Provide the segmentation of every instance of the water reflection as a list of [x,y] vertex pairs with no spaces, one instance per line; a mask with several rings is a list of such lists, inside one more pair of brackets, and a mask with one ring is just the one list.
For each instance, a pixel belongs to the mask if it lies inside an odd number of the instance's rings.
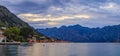
[[7,46],[9,45],[0,45],[0,56],[19,56],[19,51],[18,53],[19,49],[19,46],[13,45]]
[[8,46],[0,45],[0,56],[120,56],[120,44],[118,43],[37,43],[32,46],[24,46],[10,45]]

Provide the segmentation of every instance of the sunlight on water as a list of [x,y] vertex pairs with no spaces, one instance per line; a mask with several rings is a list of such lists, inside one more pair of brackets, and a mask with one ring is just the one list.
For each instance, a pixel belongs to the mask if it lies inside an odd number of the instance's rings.
[[35,43],[37,44],[33,44],[33,46],[26,46],[28,45],[22,46],[12,45],[6,46],[0,45],[0,56],[120,56],[120,44],[118,43]]

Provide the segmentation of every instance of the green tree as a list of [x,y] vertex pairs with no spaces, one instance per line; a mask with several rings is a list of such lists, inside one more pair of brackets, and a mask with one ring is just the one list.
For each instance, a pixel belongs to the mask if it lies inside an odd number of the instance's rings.
[[10,28],[6,28],[5,32],[4,30],[4,35],[6,36],[10,36],[12,34],[12,30],[11,32]]
[[15,40],[18,35],[19,35],[20,31],[21,30],[17,27],[9,27],[11,28],[6,28],[5,32],[4,30],[4,35],[8,37],[7,38],[9,41],[14,40]]
[[6,28],[6,31],[5,29],[4,34],[5,36],[14,35],[16,36],[19,35],[20,31],[21,30],[17,27],[13,27],[9,28]]
[[17,27],[14,27],[10,28],[10,29],[15,36],[18,36],[20,32],[20,29]]
[[25,27],[23,28],[21,28],[20,33],[20,35],[24,36],[25,38],[30,37],[28,36],[33,34],[33,30],[31,28]]
[[15,39],[15,41],[25,42],[25,40],[23,36],[16,36]]

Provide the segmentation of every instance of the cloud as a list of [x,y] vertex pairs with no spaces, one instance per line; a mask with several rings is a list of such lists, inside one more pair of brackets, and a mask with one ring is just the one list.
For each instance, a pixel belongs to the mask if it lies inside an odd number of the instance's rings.
[[69,15],[58,16],[50,15],[51,14],[46,15],[34,14],[19,14],[18,16],[21,18],[23,18],[29,21],[47,21],[45,20],[53,21],[57,21],[64,20],[77,18],[82,19],[88,19],[92,17],[91,15],[83,14]]
[[68,25],[79,24],[84,26],[93,27],[101,27],[107,25],[109,25],[120,24],[119,22],[120,20],[120,1],[116,0],[17,0],[13,1],[7,0],[2,0],[0,3],[0,4],[5,6],[14,13],[18,16],[23,20],[27,22],[32,26],[36,28],[37,28],[41,27],[39,28],[54,27],[58,27],[62,25]]
[[110,10],[114,11],[120,9],[120,8],[119,4],[111,2],[107,3],[103,5],[100,6],[100,8],[106,10]]
[[114,3],[108,3],[108,4],[104,6],[100,6],[100,8],[105,9],[112,9],[116,7],[116,4]]
[[[89,19],[93,17],[90,15],[84,14],[70,15],[57,16],[51,15],[47,15],[33,14],[19,14],[18,16],[24,20],[25,21],[29,23],[30,24],[34,24],[43,25],[41,24],[45,25],[56,26],[62,23],[65,23],[69,20],[74,20],[75,18],[79,20],[80,19],[81,20],[85,19]],[[62,22],[65,21],[66,21],[66,22]]]

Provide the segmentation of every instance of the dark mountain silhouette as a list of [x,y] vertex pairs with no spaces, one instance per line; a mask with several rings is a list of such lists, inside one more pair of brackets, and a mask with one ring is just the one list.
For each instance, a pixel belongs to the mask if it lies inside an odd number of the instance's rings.
[[14,14],[11,12],[5,7],[0,5],[0,27],[17,27],[22,28],[26,27],[34,31],[35,33],[40,35],[43,36],[43,34],[39,33],[36,31],[35,30],[35,29],[30,26],[25,22],[23,21]]
[[102,28],[93,28],[83,27],[79,25],[76,25],[72,26],[67,26],[69,27],[65,26],[61,26],[60,28],[52,28],[42,29],[38,29],[36,30],[49,37],[59,38],[58,39],[74,42],[119,42],[120,38],[120,25],[108,26],[106,26]]
[[0,25],[3,26],[7,26],[11,27],[12,26],[25,27],[31,27],[29,25],[20,19],[15,15],[9,11],[6,7],[2,6],[0,6]]

